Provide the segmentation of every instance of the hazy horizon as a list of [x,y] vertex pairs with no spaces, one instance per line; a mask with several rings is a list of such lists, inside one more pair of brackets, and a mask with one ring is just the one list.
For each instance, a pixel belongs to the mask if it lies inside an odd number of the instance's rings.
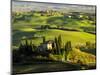
[[22,11],[20,12],[24,11],[25,12],[35,10],[36,11],[40,11],[51,10],[62,11],[63,9],[63,12],[80,12],[91,13],[95,13],[95,9],[96,10],[94,5],[82,5],[70,4],[66,4],[60,3],[62,4],[56,3],[49,3],[43,2],[45,3],[41,2],[27,1],[12,1],[12,11],[14,12],[18,12]]

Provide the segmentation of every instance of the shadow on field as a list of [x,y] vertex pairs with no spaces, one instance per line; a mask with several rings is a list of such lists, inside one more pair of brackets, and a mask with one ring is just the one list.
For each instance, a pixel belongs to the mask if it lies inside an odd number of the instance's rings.
[[68,71],[79,70],[82,68],[78,65],[76,65],[68,63],[56,62],[47,62],[49,63],[45,62],[44,64],[44,62],[42,63],[38,64],[40,63],[36,64],[38,63],[26,65],[15,65],[13,70],[13,74],[19,74],[30,73],[34,73],[47,72],[51,72],[64,71]]

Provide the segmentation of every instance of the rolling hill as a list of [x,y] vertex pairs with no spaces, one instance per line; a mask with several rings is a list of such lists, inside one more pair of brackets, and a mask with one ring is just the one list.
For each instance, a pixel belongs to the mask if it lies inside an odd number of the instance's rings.
[[[13,33],[14,40],[18,40],[16,41],[17,43],[15,44],[18,44],[18,41],[23,37],[30,38],[30,37],[35,39],[32,39],[34,43],[34,44],[39,45],[41,42],[42,44],[42,38],[39,38],[43,36],[47,37],[46,38],[46,40],[52,40],[56,37],[60,35],[62,36],[62,41],[64,45],[67,41],[71,41],[72,43],[72,45],[83,44],[84,44],[88,41],[92,42],[93,44],[95,41],[95,35],[94,34],[90,34],[85,32],[69,31],[60,30],[54,29],[42,30],[30,29],[32,28],[28,29],[27,28],[25,29],[19,29],[21,30],[14,32],[16,33]],[[34,38],[34,37],[37,36],[41,36],[36,38]]]

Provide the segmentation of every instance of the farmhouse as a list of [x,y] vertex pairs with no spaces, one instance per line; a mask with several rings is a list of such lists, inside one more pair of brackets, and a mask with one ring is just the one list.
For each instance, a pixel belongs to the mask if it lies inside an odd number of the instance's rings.
[[44,42],[46,43],[41,43],[39,47],[38,45],[38,50],[41,51],[52,50],[55,46],[55,42],[53,40],[49,40],[49,41]]

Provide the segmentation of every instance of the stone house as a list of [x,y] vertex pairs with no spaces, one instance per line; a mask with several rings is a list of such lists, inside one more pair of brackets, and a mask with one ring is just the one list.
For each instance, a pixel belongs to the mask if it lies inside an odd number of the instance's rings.
[[53,40],[49,40],[49,41],[44,42],[46,43],[41,43],[39,47],[38,45],[38,50],[41,51],[52,50],[55,46],[55,42]]

